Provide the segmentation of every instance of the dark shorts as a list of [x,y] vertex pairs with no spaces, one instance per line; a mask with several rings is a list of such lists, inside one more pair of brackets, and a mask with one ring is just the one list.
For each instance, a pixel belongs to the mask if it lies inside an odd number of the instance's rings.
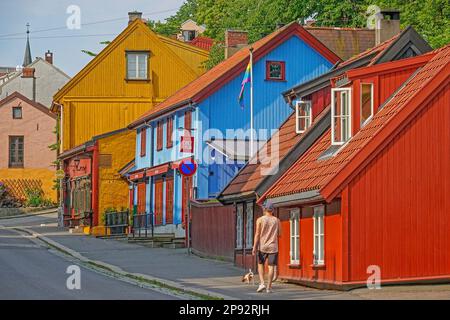
[[265,264],[265,261],[268,260],[268,265],[272,266],[276,266],[278,263],[278,253],[267,253],[259,251],[258,252],[258,263],[261,264]]

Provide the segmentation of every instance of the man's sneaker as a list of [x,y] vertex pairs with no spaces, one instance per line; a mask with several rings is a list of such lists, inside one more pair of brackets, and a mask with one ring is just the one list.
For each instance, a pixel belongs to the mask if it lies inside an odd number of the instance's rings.
[[260,284],[257,290],[258,294],[259,293],[265,290],[266,288],[267,287],[263,284]]
[[271,288],[267,288],[266,291],[266,293],[273,293],[273,290]]

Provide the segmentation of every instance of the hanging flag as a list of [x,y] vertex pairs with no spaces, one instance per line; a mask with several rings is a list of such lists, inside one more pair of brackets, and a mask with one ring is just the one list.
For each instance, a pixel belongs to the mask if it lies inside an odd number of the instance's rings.
[[251,83],[251,73],[252,63],[251,58],[247,67],[245,74],[241,84],[241,90],[238,99],[242,109],[243,107],[244,109],[244,92],[245,86],[247,83]]

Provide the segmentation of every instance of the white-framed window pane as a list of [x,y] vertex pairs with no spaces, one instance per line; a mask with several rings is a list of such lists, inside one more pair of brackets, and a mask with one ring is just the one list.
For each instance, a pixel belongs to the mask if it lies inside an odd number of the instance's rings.
[[148,53],[133,53],[129,52],[131,53],[127,53],[127,78],[130,79],[148,79]]
[[300,213],[299,209],[295,209],[290,211],[290,263],[293,264],[299,264],[300,256],[300,242],[299,244],[300,237],[300,233],[299,235],[300,230],[299,225]]
[[236,223],[236,248],[238,249],[242,249],[243,245],[243,204],[239,204],[238,206],[237,204]]
[[314,214],[313,218],[314,226],[314,264],[319,265],[324,263],[324,206],[318,206],[314,208]]
[[253,225],[254,217],[253,202],[250,202],[246,204],[246,248],[252,248],[253,246],[253,232],[254,228]]
[[364,125],[373,115],[374,108],[373,105],[374,101],[373,100],[373,84],[369,83],[362,83],[361,86],[361,101],[360,99],[361,109],[360,113],[361,115],[361,125]]
[[351,88],[333,88],[332,91],[332,108],[331,113],[332,119],[332,144],[339,145],[344,143],[351,138]]
[[311,101],[297,101],[296,106],[296,133],[301,133],[308,129],[311,125],[312,121],[312,112]]

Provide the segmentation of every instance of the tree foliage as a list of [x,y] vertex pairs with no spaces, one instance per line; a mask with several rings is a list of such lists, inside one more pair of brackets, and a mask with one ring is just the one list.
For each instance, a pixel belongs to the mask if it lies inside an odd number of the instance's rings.
[[[367,22],[367,8],[371,5],[377,5],[381,8],[394,8],[400,10],[402,28],[411,25],[435,48],[440,47],[450,42],[450,5],[448,0],[187,0],[176,14],[163,22],[151,22],[150,26],[157,32],[167,35],[176,34],[179,30],[181,23],[188,19],[192,19],[199,23],[207,26],[206,35],[219,42],[224,40],[224,33],[226,29],[237,29],[249,31],[249,41],[253,42],[274,31],[279,24],[285,24],[295,21],[303,22],[309,18],[315,18],[317,26],[358,27],[365,27]],[[211,52],[212,58],[208,66],[214,65],[221,56],[215,51]]]

